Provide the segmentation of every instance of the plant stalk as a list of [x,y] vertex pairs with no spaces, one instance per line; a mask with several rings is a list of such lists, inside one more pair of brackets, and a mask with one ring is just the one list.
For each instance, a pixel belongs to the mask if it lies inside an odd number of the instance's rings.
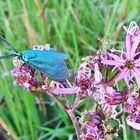
[[74,112],[70,109],[68,110],[66,110],[72,122],[76,132],[77,140],[81,140],[81,136],[80,138],[81,134],[81,130],[79,126],[79,124],[75,116]]
[[77,140],[81,140],[80,135],[81,137],[81,130],[78,122],[75,116],[73,108],[70,108],[65,105],[59,98],[56,98],[58,97],[52,94],[48,93],[51,97],[53,97],[54,100],[64,109],[65,109],[69,116],[72,122],[75,129],[76,134],[77,138]]

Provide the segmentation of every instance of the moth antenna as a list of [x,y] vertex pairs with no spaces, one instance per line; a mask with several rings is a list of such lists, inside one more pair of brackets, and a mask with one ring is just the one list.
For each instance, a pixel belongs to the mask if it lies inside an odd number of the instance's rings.
[[0,59],[5,59],[12,58],[18,55],[16,54],[7,54],[9,55],[1,56],[0,55]]
[[6,44],[12,48],[17,54],[18,52],[16,49],[10,42],[0,35],[0,39]]

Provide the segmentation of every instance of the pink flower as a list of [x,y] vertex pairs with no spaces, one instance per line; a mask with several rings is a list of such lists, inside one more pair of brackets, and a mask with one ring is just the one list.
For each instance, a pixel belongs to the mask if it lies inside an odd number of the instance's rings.
[[124,79],[127,85],[129,85],[129,81],[132,80],[132,79],[134,76],[137,82],[138,87],[140,88],[140,60],[138,56],[138,55],[140,52],[137,52],[138,45],[140,41],[140,36],[139,29],[136,25],[132,26],[132,25],[125,31],[127,31],[126,38],[125,42],[126,52],[124,51],[120,51],[121,53],[121,55],[119,56],[113,53],[108,53],[106,54],[114,60],[103,60],[102,63],[107,65],[116,66],[113,68],[118,68],[120,70],[120,74],[117,78],[115,82],[117,83],[118,82],[122,79]]
[[104,87],[103,85],[99,85],[98,87],[97,85],[97,88],[95,92],[96,99],[97,99],[99,104],[104,104],[113,105],[117,105],[121,103],[126,102],[127,98],[127,91],[123,90],[125,91],[122,92],[115,90],[111,87]]
[[132,93],[131,97],[130,95],[127,101],[124,105],[124,111],[128,113],[128,117],[126,119],[127,124],[133,128],[137,130],[140,130],[140,95],[136,93]]
[[104,97],[105,103],[109,104],[110,105],[117,105],[126,101],[127,99],[127,91],[123,90],[125,91],[122,92],[114,90],[112,87],[107,87],[106,90],[105,94],[104,92]]
[[93,78],[89,77],[87,77],[87,75],[81,73],[78,77],[76,74],[74,81],[75,80],[76,85],[80,88],[80,94],[83,96],[90,95],[88,96],[93,96],[94,81]]
[[83,131],[83,132],[85,136],[85,140],[96,140],[103,139],[104,137],[104,135],[102,129],[102,125],[101,127],[102,123],[102,118],[100,113],[98,112],[94,112],[90,111],[88,112],[86,111],[82,113],[81,122],[81,123],[85,129],[85,131]]
[[95,112],[92,110],[83,112],[81,115],[81,117],[80,122],[84,131],[83,130],[83,135],[86,136],[85,140],[101,140],[99,139],[105,140],[109,137],[114,137],[112,136],[118,134],[120,127],[120,121],[114,117],[117,115],[117,111],[113,109],[115,108],[108,105],[103,105],[99,106],[99,104],[96,108]]

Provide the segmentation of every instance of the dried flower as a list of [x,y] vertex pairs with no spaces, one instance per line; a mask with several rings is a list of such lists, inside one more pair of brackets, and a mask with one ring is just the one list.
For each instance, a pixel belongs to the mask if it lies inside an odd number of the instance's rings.
[[99,64],[98,65],[99,61],[99,58],[91,55],[92,56],[88,56],[82,59],[83,61],[79,67],[77,72],[74,78],[74,80],[77,86],[80,87],[81,91],[80,92],[82,96],[87,96],[85,95],[92,96],[93,96],[94,85],[98,84],[100,83],[102,79],[102,75],[100,71]]

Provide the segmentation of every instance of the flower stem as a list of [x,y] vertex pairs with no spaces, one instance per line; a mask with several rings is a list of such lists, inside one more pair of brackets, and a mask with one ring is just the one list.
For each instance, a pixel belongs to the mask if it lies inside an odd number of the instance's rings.
[[119,69],[111,78],[111,79],[104,84],[108,85],[113,84],[111,83],[115,80],[116,76],[120,73]]
[[69,108],[71,107],[71,103],[70,99],[68,95],[65,95],[66,100]]
[[[121,118],[123,126],[123,140],[128,140],[127,137],[127,132],[125,118],[126,120],[125,114],[123,114]],[[122,113],[121,114],[123,113],[123,105],[121,105],[119,106]],[[119,90],[118,84],[116,84],[117,90]]]
[[72,108],[67,107],[56,95],[48,93],[51,97],[53,97],[54,100],[64,109],[65,109],[69,116],[72,122],[75,129],[76,134],[77,138],[77,140],[81,140],[80,135],[81,137],[81,130],[78,122],[76,118],[74,113],[74,109]]
[[55,95],[50,93],[46,93],[48,94],[60,105],[63,109],[68,110],[70,108],[68,107]]
[[127,132],[125,120],[125,115],[123,115],[122,118],[122,122],[124,127],[123,128],[123,140],[128,140],[127,137]]
[[70,109],[71,110],[67,110],[67,112],[69,116],[70,117],[76,132],[77,140],[81,140],[81,136],[80,138],[81,134],[81,128],[80,130],[79,124],[75,116],[74,112]]

